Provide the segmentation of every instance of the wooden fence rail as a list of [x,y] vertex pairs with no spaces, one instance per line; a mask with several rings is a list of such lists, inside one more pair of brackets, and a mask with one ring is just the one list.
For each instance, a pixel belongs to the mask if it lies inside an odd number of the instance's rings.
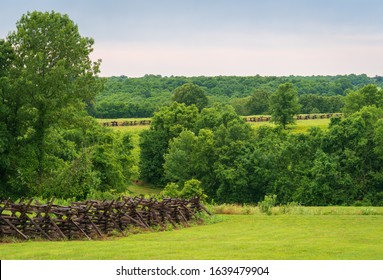
[[55,205],[53,199],[45,204],[41,204],[33,199],[26,201],[22,200],[17,203],[11,202],[10,200],[0,201],[0,237],[9,236],[13,236],[28,240],[29,239],[38,237],[50,240],[61,239],[72,239],[101,237],[104,235],[116,230],[122,232],[127,228],[132,226],[144,228],[149,228],[156,225],[163,227],[168,223],[172,224],[175,228],[178,224],[188,225],[193,218],[197,218],[197,213],[204,211],[210,214],[197,198],[187,200],[183,199],[175,199],[167,198],[163,200],[123,197],[116,200],[108,201],[89,200],[84,202],[76,202],[68,206]]
[[[328,119],[332,117],[340,117],[343,115],[340,113],[334,113],[336,114],[331,113],[329,114],[299,114],[294,117],[297,120],[304,120],[323,119]],[[266,122],[271,121],[271,117],[269,116],[259,116],[255,117],[244,117],[244,120],[247,122]]]

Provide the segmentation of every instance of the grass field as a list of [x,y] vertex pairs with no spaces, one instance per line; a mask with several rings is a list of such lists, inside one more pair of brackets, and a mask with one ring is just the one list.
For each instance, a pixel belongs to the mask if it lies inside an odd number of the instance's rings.
[[170,231],[158,232],[149,232],[101,241],[65,241],[49,242],[41,241],[17,243],[0,244],[0,259],[70,259],[75,260],[82,259],[123,260],[188,259],[273,259],[278,260],[295,259],[314,260],[321,259],[366,260],[383,259],[383,215],[341,215],[219,215],[214,218],[220,220],[216,223]]
[[163,190],[160,188],[158,188],[147,185],[135,184],[131,184],[128,188],[132,195],[150,194],[158,194]]
[[[288,129],[294,133],[302,133],[307,132],[310,127],[318,127],[322,129],[327,129],[331,119],[311,119],[309,120],[297,120],[295,124],[288,127]],[[112,127],[115,131],[129,132],[133,134],[138,134],[142,131],[149,128],[149,126],[138,125],[134,126],[122,126]],[[275,125],[270,122],[248,122],[253,128],[257,128],[261,126],[269,126],[274,127]],[[119,123],[125,121],[138,120],[143,120],[148,118],[144,118],[142,119],[99,119],[98,121],[101,123],[106,122],[110,122],[114,120],[118,121]]]
[[[322,129],[327,129],[330,122],[330,119],[317,119],[311,120],[297,120],[295,124],[293,125],[288,126],[288,130],[289,130],[293,133],[303,133],[307,132],[310,127],[318,127]],[[261,126],[268,126],[275,127],[274,123],[268,122],[250,122],[249,124],[255,129]]]
[[[0,243],[0,259],[65,259],[78,260],[82,259],[93,260],[147,260],[168,259],[187,260],[191,259],[206,260],[236,259],[313,260],[377,260],[383,260],[383,207],[307,207],[295,206],[291,208],[274,207],[271,215],[262,214],[257,207],[230,205],[209,206],[209,210],[216,213],[206,224],[168,231],[148,231],[123,237],[113,237],[97,241],[36,241],[5,243]],[[290,128],[294,133],[307,131],[309,127],[316,126],[326,129],[329,123],[328,119],[297,121],[296,125]],[[149,127],[147,126],[125,126],[112,129],[131,133],[135,147],[134,154],[138,161],[138,148],[139,132]],[[128,188],[135,194],[157,194],[160,190],[149,186],[137,184]],[[254,128],[263,125],[273,125],[270,123],[250,123]]]

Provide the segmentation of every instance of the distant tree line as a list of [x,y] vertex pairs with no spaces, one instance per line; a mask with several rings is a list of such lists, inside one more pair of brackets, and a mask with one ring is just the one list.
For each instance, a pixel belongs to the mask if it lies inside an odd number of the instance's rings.
[[179,87],[185,84],[194,84],[201,88],[207,96],[209,107],[217,103],[232,105],[239,115],[256,115],[269,113],[269,96],[276,91],[279,85],[289,82],[296,88],[300,105],[300,113],[328,113],[339,112],[343,105],[343,98],[348,92],[357,90],[368,84],[383,85],[383,77],[375,77],[371,78],[364,75],[350,75],[325,76],[317,76],[301,77],[297,76],[281,77],[264,77],[260,76],[246,77],[227,76],[207,77],[164,77],[156,75],[147,75],[141,78],[129,78],[125,76],[104,78],[105,84],[104,88],[96,97],[96,103],[88,107],[88,111],[94,116],[99,118],[150,117],[160,108],[171,104],[174,91]]

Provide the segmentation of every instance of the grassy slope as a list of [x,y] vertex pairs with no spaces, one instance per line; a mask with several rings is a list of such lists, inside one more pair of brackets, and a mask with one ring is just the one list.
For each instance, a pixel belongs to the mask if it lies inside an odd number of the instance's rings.
[[160,193],[162,189],[160,188],[153,187],[149,185],[143,184],[145,185],[137,185],[131,184],[128,188],[131,193],[132,191],[131,195],[136,195],[147,194],[151,195],[152,194],[158,194]]
[[[0,244],[0,259],[383,259],[383,216],[380,209],[372,211],[374,215],[361,215],[356,207],[351,211],[349,207],[331,207],[317,208],[298,208],[297,215],[277,215],[267,216],[258,213],[254,215],[222,215],[222,221],[215,224],[189,228],[167,232],[152,232],[111,240],[96,241],[46,242],[31,242],[8,244]],[[292,129],[293,132],[305,132],[310,126],[317,126],[326,129],[329,120],[300,120]],[[119,127],[114,129],[131,133],[136,147],[138,142],[138,133],[148,127],[134,126],[136,127]],[[159,190],[143,186],[132,186],[134,193],[155,193]],[[252,123],[253,128],[262,125],[273,125],[268,123]],[[134,152],[137,161],[138,153],[137,147]]]
[[221,216],[223,221],[213,224],[182,229],[173,231],[145,233],[112,240],[96,241],[44,242],[30,242],[10,244],[0,244],[0,259],[126,259],[269,259],[383,259],[383,215],[275,215],[271,216],[261,215],[227,215]]
[[[330,122],[330,119],[313,119],[315,120],[309,119],[311,120],[296,120],[295,124],[288,126],[287,130],[288,129],[293,133],[303,133],[307,132],[310,127],[318,127],[322,129],[327,129]],[[274,124],[270,122],[249,122],[250,125],[255,129],[261,126],[268,126],[275,127],[275,124]]]

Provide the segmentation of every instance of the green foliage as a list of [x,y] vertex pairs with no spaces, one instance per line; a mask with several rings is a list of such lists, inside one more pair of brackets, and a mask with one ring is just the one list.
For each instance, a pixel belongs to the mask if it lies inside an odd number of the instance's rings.
[[203,190],[208,196],[209,200],[228,203],[254,203],[261,200],[269,193],[277,194],[277,203],[286,204],[292,201],[306,205],[350,205],[357,201],[365,201],[375,205],[379,204],[378,194],[382,192],[381,185],[382,181],[380,160],[382,156],[380,136],[382,111],[374,106],[367,107],[345,119],[332,119],[328,132],[312,128],[307,134],[292,134],[281,129],[264,126],[257,129],[255,135],[249,126],[229,107],[215,106],[201,111],[194,122],[194,129],[189,126],[175,137],[171,138],[169,144],[164,152],[163,173],[165,182],[174,182],[183,188],[186,181],[193,179],[201,181]]
[[93,39],[84,37],[79,34],[78,28],[68,16],[53,12],[33,12],[23,15],[17,24],[16,31],[10,32],[6,40],[0,40],[0,187],[0,196],[9,196],[15,198],[23,196],[34,196],[84,199],[94,192],[104,192],[123,191],[130,176],[132,143],[129,136],[116,134],[102,127],[86,113],[85,108],[91,106],[97,93],[102,88],[103,80],[97,77],[100,61],[92,62],[89,57],[93,49]]
[[205,93],[203,89],[197,85],[191,83],[187,83],[177,88],[174,90],[173,97],[173,101],[186,104],[188,106],[194,104],[200,111],[207,106],[208,102],[208,100]]
[[360,110],[365,106],[369,106],[374,105],[378,107],[383,107],[383,90],[379,88],[375,85],[369,84],[357,91],[353,91],[348,93],[344,100],[345,105],[342,110],[345,114],[351,114]]
[[334,96],[325,96],[314,94],[307,94],[299,96],[299,103],[301,107],[300,113],[307,114],[329,113],[333,113],[340,112],[344,105],[344,101],[345,97],[340,95]]
[[87,198],[87,196],[100,186],[101,180],[96,171],[92,169],[91,156],[88,154],[84,154],[70,162],[69,162],[58,171],[55,178],[51,180],[50,184],[45,187],[42,194],[45,197],[74,198],[80,200]]
[[272,117],[272,121],[277,124],[282,126],[285,129],[287,125],[295,122],[294,115],[298,113],[300,108],[298,101],[297,92],[292,83],[286,83],[279,86],[277,91],[273,93],[270,97],[270,107],[269,109]]
[[194,179],[192,179],[185,182],[183,187],[180,193],[180,197],[188,199],[198,197],[203,201],[205,200],[207,196],[205,195],[202,187],[201,186],[201,181]]
[[[383,95],[381,77],[369,78],[365,75],[325,77],[164,77],[150,75],[140,78],[115,77],[104,79],[97,78],[100,63],[89,60],[93,39],[81,37],[76,26],[68,17],[54,12],[48,13],[33,12],[23,16],[17,24],[17,29],[0,43],[0,196],[20,197],[37,195],[42,197],[53,196],[64,198],[109,197],[125,191],[132,176],[139,176],[147,182],[159,186],[166,186],[164,193],[187,197],[206,194],[211,201],[234,203],[269,203],[267,194],[276,194],[274,203],[285,204],[294,201],[303,205],[381,205],[383,194],[383,141]],[[101,126],[88,116],[86,111],[115,118],[124,114],[131,116],[151,116],[155,110],[150,129],[143,131],[140,136],[140,148],[139,169],[133,166],[133,144],[131,136],[125,133],[115,133]],[[345,118],[332,118],[328,130],[310,129],[306,134],[292,133],[281,129],[294,122],[293,115],[299,112],[298,100],[304,113],[333,112],[344,106]],[[238,114],[263,114],[269,112],[280,127],[260,127],[254,131]],[[105,81],[106,88],[96,97]],[[171,103],[172,91],[177,102]],[[204,109],[209,101],[215,105]]]
[[[240,201],[246,198],[247,193],[239,187],[247,182],[241,179],[241,175],[235,176],[238,180],[232,178],[230,174],[234,175],[234,169],[231,162],[228,158],[233,158],[236,150],[234,147],[239,147],[238,153],[246,152],[245,148],[241,151],[240,147],[244,146],[247,141],[250,141],[252,134],[251,128],[234,112],[233,108],[225,106],[217,106],[212,108],[205,108],[198,116],[193,129],[196,133],[187,130],[180,133],[179,136],[170,141],[169,149],[164,157],[165,161],[163,166],[165,171],[165,179],[176,182],[183,187],[187,180],[197,179],[202,182],[202,187],[204,191],[210,199],[217,199],[221,201]],[[231,184],[237,181],[241,183],[233,193]]]
[[176,198],[180,197],[180,188],[178,184],[174,183],[168,183],[161,192],[160,194],[166,197]]
[[156,185],[163,185],[163,171],[163,167],[164,159],[163,157],[167,150],[169,140],[165,132],[158,130],[151,129],[143,131],[140,135],[140,159],[139,163],[140,175],[143,180],[149,183]]
[[250,109],[249,103],[250,97],[245,97],[243,98],[237,98],[231,99],[229,103],[234,109],[237,114],[244,116],[252,115],[253,114],[251,110]]
[[169,146],[169,141],[178,136],[184,130],[192,129],[196,120],[198,113],[198,109],[194,105],[188,106],[174,102],[171,106],[163,107],[153,118],[150,129],[143,132],[140,139],[140,166],[141,176],[146,182],[158,185],[165,185],[164,170],[164,155],[167,151]]
[[269,111],[268,100],[271,93],[275,92],[280,84],[290,82],[296,87],[301,105],[301,113],[311,113],[315,107],[322,113],[338,112],[343,105],[342,97],[350,91],[355,91],[368,84],[375,84],[382,87],[383,83],[382,77],[369,78],[365,75],[351,75],[299,77],[295,76],[283,77],[263,77],[259,76],[247,77],[226,76],[212,77],[164,77],[152,75],[146,75],[141,78],[115,77],[105,78],[105,86],[103,91],[97,95],[97,103],[92,107],[88,107],[89,112],[94,116],[102,118],[150,117],[161,107],[170,105],[172,101],[172,94],[175,89],[185,84],[193,84],[198,86],[205,92],[210,104],[231,104],[239,115],[264,114]]
[[161,193],[161,195],[166,196],[164,197],[183,198],[188,199],[198,197],[203,201],[208,197],[204,194],[203,188],[201,186],[201,181],[194,179],[192,179],[187,181],[180,187],[178,184],[171,182],[166,185]]
[[[82,114],[74,113],[81,111],[84,107],[86,102],[90,102],[101,87],[100,83],[96,76],[99,70],[99,62],[94,63],[88,58],[92,50],[93,39],[81,37],[75,24],[66,16],[54,12],[48,13],[32,12],[22,16],[17,25],[17,30],[8,34],[7,43],[12,50],[12,59],[5,59],[10,68],[6,73],[9,83],[6,89],[2,91],[2,99],[5,116],[1,118],[7,126],[9,140],[6,153],[8,162],[3,184],[8,185],[9,189],[13,189],[13,193],[23,194],[34,193],[39,194],[43,192],[42,187],[50,182],[56,171],[66,165],[63,158],[56,156],[51,140],[60,138],[60,128],[65,129]],[[9,58],[9,52],[5,52]]]
[[169,150],[164,157],[165,160],[164,165],[165,176],[167,180],[177,182],[182,185],[188,178],[193,177],[195,171],[193,167],[194,163],[197,160],[194,156],[194,152],[197,140],[197,138],[191,131],[185,130],[176,138],[170,140]]
[[249,113],[245,115],[257,115],[268,114],[269,110],[269,99],[271,94],[270,90],[268,90],[264,88],[260,88],[255,90],[248,102],[247,105],[249,112]]
[[259,201],[259,206],[261,213],[266,213],[264,214],[271,215],[272,213],[272,208],[276,205],[277,195],[265,195],[264,200],[260,202]]

